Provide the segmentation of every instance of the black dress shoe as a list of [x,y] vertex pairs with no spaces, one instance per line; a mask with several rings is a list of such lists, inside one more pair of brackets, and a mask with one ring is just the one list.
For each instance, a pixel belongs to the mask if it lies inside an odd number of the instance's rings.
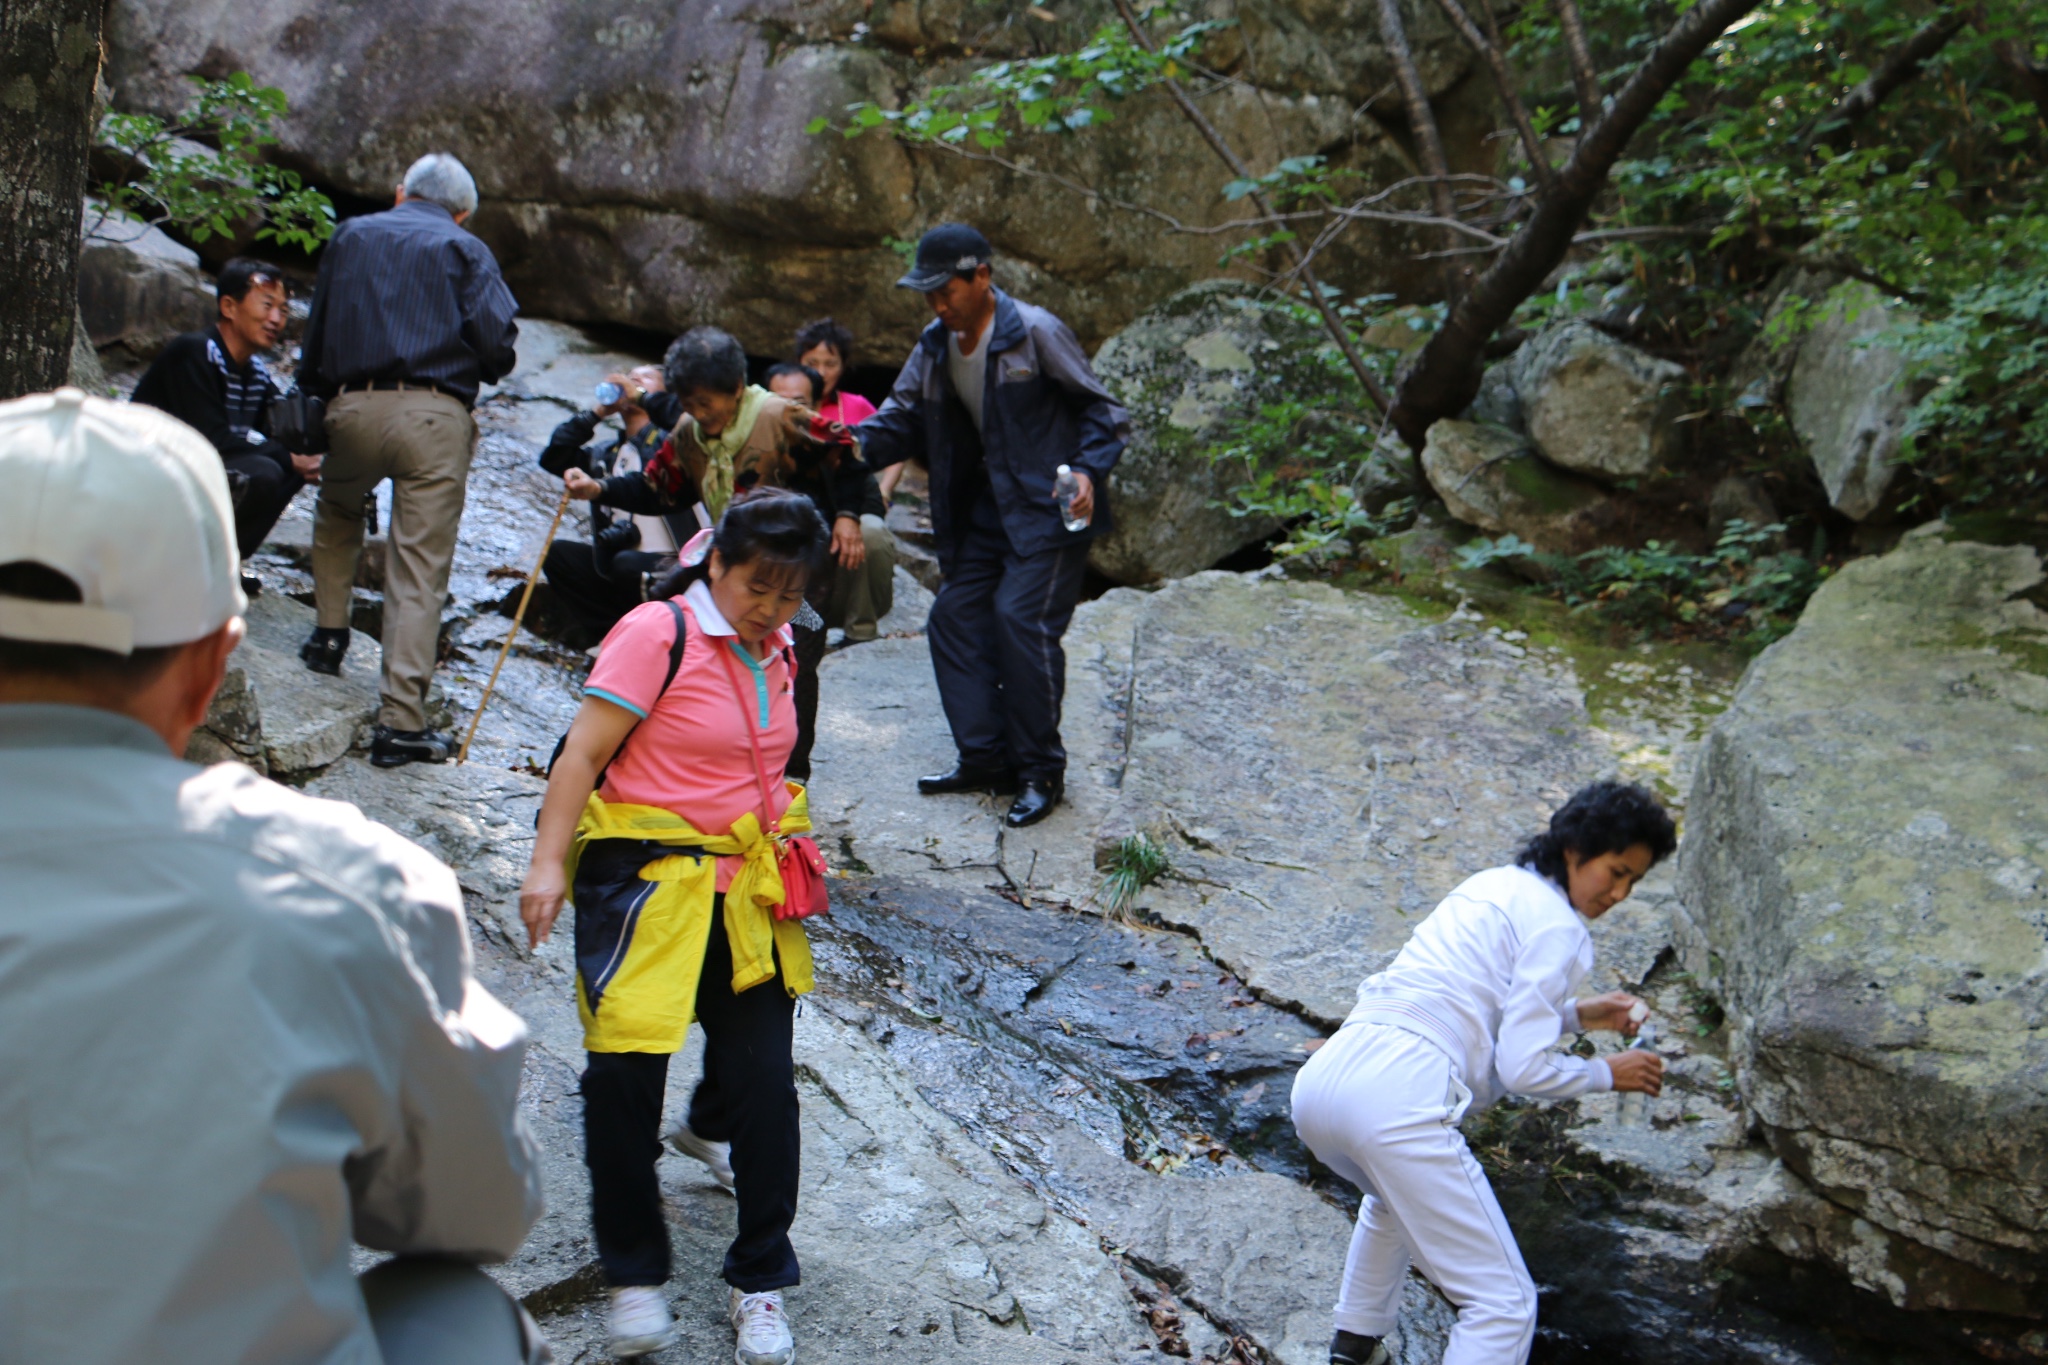
[[1379,1338],[1338,1330],[1334,1334],[1330,1349],[1330,1365],[1387,1365],[1391,1358]]
[[429,730],[403,731],[380,725],[373,728],[370,760],[375,767],[388,768],[415,762],[442,763],[454,752],[454,743],[448,736]]
[[262,588],[262,582],[258,577],[245,571],[240,574],[240,584],[246,598],[253,600],[261,596]]
[[1022,828],[1038,823],[1048,816],[1061,799],[1063,787],[1059,780],[1025,779],[1014,803],[1005,817],[1005,823],[1011,828]]
[[351,632],[348,628],[317,628],[302,646],[300,655],[308,670],[332,676],[339,676],[343,657],[349,647]]
[[961,763],[948,772],[919,778],[917,784],[919,792],[927,795],[985,791],[997,794],[1009,794],[1018,790],[1018,781],[1015,775],[1005,770],[987,768]]

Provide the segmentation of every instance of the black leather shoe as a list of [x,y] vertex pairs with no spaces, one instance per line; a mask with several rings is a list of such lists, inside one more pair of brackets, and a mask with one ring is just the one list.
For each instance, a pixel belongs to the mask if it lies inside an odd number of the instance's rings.
[[352,632],[347,628],[330,629],[316,627],[312,634],[302,646],[300,655],[308,670],[332,676],[339,676],[343,657],[349,646]]
[[247,599],[253,600],[260,597],[263,585],[259,577],[245,571],[240,574],[240,584]]
[[373,729],[370,760],[375,767],[390,768],[414,762],[440,763],[446,761],[454,751],[454,744],[448,736],[429,730],[403,731],[380,725]]
[[1023,828],[1037,823],[1046,818],[1060,801],[1064,789],[1060,780],[1025,779],[1014,803],[1005,817],[1005,823],[1011,828]]
[[1338,1330],[1334,1334],[1330,1349],[1330,1365],[1388,1365],[1391,1359],[1380,1338]]
[[985,791],[997,794],[1009,794],[1018,791],[1018,781],[1015,775],[1007,771],[960,763],[946,773],[921,777],[916,784],[920,793],[927,795]]

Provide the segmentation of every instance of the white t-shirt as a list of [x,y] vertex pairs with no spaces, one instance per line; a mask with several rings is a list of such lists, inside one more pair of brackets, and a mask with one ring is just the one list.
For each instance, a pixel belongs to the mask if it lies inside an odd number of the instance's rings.
[[968,412],[978,433],[982,430],[987,353],[986,347],[993,328],[993,314],[981,332],[971,356],[961,354],[959,335],[949,333],[947,352],[949,372],[954,387]]
[[[638,514],[633,514],[631,518],[641,531],[641,539],[637,549],[650,553],[675,553],[678,549],[668,522],[662,517]],[[638,472],[645,466],[641,450],[631,439],[621,442],[614,453],[611,471],[613,475]]]

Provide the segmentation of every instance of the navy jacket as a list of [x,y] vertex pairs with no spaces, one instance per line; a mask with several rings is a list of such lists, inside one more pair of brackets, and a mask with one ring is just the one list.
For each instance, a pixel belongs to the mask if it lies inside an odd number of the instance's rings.
[[[979,436],[949,377],[947,361],[948,330],[936,319],[926,327],[880,410],[857,428],[867,466],[876,470],[907,458],[922,457],[931,471],[931,509],[941,568],[948,568],[971,508],[955,506],[955,479],[967,462],[981,461],[1013,551],[1026,556],[1107,531],[1110,519],[1105,483],[1129,439],[1130,416],[1096,377],[1074,333],[1048,310],[1016,300],[1000,290],[986,355],[983,429]],[[1052,497],[1057,467],[1063,463],[1090,476],[1096,491],[1092,526],[1081,532],[1067,532]]]

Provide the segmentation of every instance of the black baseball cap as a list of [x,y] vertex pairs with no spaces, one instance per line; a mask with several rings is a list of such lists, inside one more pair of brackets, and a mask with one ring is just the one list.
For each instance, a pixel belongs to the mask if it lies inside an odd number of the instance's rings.
[[979,231],[968,225],[953,223],[932,228],[919,239],[913,268],[896,282],[899,287],[925,292],[938,289],[954,276],[970,274],[978,267],[992,264],[993,252],[989,242]]

